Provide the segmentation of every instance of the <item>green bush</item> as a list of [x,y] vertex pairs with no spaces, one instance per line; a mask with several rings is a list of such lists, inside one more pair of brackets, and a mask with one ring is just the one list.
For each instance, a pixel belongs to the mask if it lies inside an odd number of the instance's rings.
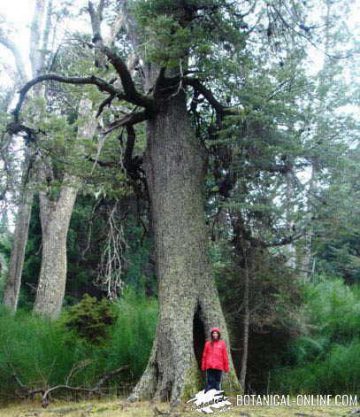
[[[80,335],[77,330],[68,328],[66,322],[70,313],[65,308],[59,320],[49,320],[20,309],[14,316],[4,307],[0,307],[0,400],[15,399],[15,390],[20,388],[13,375],[14,371],[20,381],[28,387],[37,387],[52,386],[64,383],[71,370],[76,370],[68,383],[71,385],[94,386],[102,375],[123,365],[129,365],[129,370],[121,373],[110,381],[109,385],[118,385],[125,381],[131,383],[136,382],[145,368],[150,352],[155,332],[158,308],[157,299],[150,299],[136,293],[129,287],[120,299],[111,306],[111,310],[115,312],[117,320],[107,326],[107,335],[101,343],[95,343]],[[60,392],[56,391],[54,395],[59,396]]]
[[71,338],[59,321],[51,321],[30,315],[25,311],[19,310],[15,316],[10,315],[6,309],[2,308],[0,314],[0,332],[1,336],[0,343],[0,392],[2,397],[14,394],[15,388],[19,388],[13,374],[17,376],[22,383],[29,387],[49,385],[63,383],[73,365],[88,356],[87,349],[79,339]]
[[157,321],[158,307],[158,302],[156,298],[148,298],[142,293],[137,293],[129,286],[125,288],[123,297],[115,304],[118,311],[118,318],[116,324],[112,330],[112,336],[105,353],[106,361],[106,365],[108,369],[115,368],[122,364],[129,364],[134,377],[139,378],[146,366],[147,362],[155,335]]
[[274,372],[272,377],[273,381],[272,388],[275,392],[288,393],[292,395],[305,393],[320,394],[325,393],[329,394],[346,393],[358,393],[360,385],[360,339],[356,339],[346,346],[337,344],[333,345],[330,350],[323,359],[292,368],[282,368]]
[[109,327],[114,324],[117,318],[117,312],[113,307],[110,301],[103,297],[100,301],[86,293],[80,302],[69,308],[64,313],[65,317],[64,320],[65,326],[76,331],[78,335],[91,343],[101,343],[109,337]]
[[318,284],[306,286],[306,301],[305,308],[311,325],[316,329],[315,333],[329,338],[333,342],[343,343],[352,341],[354,337],[360,336],[360,286],[355,285],[351,287],[347,286],[341,278],[331,278]]
[[317,284],[307,284],[305,291],[305,302],[304,309],[307,320],[307,334],[297,338],[289,345],[286,365],[274,371],[272,375],[272,390],[293,394],[302,393],[337,393],[341,392],[356,393],[360,387],[360,286],[354,286],[350,287],[343,283],[343,279],[328,278]]

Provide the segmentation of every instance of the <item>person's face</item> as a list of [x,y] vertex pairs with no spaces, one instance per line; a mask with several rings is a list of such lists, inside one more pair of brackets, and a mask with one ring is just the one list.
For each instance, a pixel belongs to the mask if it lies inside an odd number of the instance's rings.
[[216,331],[212,332],[212,335],[215,340],[217,340],[219,337],[219,333]]

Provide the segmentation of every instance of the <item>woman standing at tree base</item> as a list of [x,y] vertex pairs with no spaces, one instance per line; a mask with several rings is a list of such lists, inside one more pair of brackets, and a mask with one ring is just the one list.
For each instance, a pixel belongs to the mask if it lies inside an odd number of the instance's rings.
[[220,385],[222,376],[222,372],[229,372],[229,365],[226,342],[221,339],[220,329],[217,327],[213,327],[210,331],[211,339],[206,341],[205,344],[202,356],[201,370],[206,372],[206,380],[205,393],[211,389],[220,390]]

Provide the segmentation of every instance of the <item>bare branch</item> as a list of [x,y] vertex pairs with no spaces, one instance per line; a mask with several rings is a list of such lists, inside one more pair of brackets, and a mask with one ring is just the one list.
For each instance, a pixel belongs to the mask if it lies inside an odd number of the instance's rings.
[[258,242],[259,246],[268,247],[275,247],[284,246],[294,242],[300,238],[304,235],[304,231],[302,230],[295,234],[284,237],[280,239],[274,240],[271,242]]
[[107,290],[107,296],[112,300],[117,298],[122,291],[124,286],[124,282],[122,279],[123,270],[126,260],[124,253],[128,246],[128,245],[124,237],[124,231],[122,221],[117,218],[118,208],[118,202],[117,200],[109,213],[108,224],[108,232],[104,249],[101,255],[101,259],[98,269],[98,274],[94,284]]
[[104,44],[101,32],[101,28],[102,14],[105,4],[104,0],[100,0],[97,8],[95,8],[92,1],[88,1],[88,10],[90,15],[93,33],[93,43],[96,49],[102,52],[109,60],[120,77],[125,94],[125,99],[131,103],[146,108],[150,111],[154,109],[154,101],[138,92],[133,81],[130,71],[126,64],[119,55],[112,51],[109,47]]
[[29,127],[18,122],[12,122],[7,125],[7,132],[12,135],[18,134],[24,132],[26,136],[26,139],[27,143],[34,142],[35,142],[36,139],[38,134],[41,133],[45,134],[46,133],[40,130],[36,130]]
[[132,160],[134,147],[136,138],[135,131],[133,125],[128,125],[126,126],[127,130],[127,135],[126,148],[124,154],[124,166],[128,171],[131,166],[131,162]]
[[124,365],[114,370],[108,372],[102,375],[97,382],[94,387],[88,388],[81,386],[76,386],[76,387],[68,385],[69,379],[73,376],[75,372],[88,365],[91,361],[86,360],[72,367],[69,374],[66,379],[66,384],[61,384],[47,388],[39,388],[31,389],[24,384],[20,379],[11,363],[7,363],[11,368],[13,372],[12,375],[15,380],[21,389],[22,390],[21,397],[29,398],[27,397],[33,398],[35,394],[40,393],[42,394],[41,404],[45,409],[49,404],[49,394],[54,391],[60,389],[66,389],[71,391],[86,392],[90,394],[99,394],[101,393],[100,389],[107,381],[121,372],[129,368],[129,365]]

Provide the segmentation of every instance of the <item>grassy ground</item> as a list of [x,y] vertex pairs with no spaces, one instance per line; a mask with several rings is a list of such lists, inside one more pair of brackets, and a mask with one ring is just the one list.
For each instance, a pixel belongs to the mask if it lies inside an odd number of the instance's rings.
[[[162,417],[169,416],[169,404],[165,403],[143,402],[130,403],[123,399],[116,398],[114,399],[74,402],[54,401],[45,409],[40,406],[38,401],[26,401],[11,405],[0,407],[0,417],[85,417]],[[320,407],[288,406],[277,407],[255,406],[236,406],[236,398],[229,398],[233,405],[230,409],[224,412],[216,412],[212,415],[222,415],[228,417],[329,417],[360,416],[360,404],[357,408],[331,405]],[[184,417],[197,416],[202,414],[195,410],[191,410],[188,404],[180,405],[180,406],[172,412],[171,417]]]

